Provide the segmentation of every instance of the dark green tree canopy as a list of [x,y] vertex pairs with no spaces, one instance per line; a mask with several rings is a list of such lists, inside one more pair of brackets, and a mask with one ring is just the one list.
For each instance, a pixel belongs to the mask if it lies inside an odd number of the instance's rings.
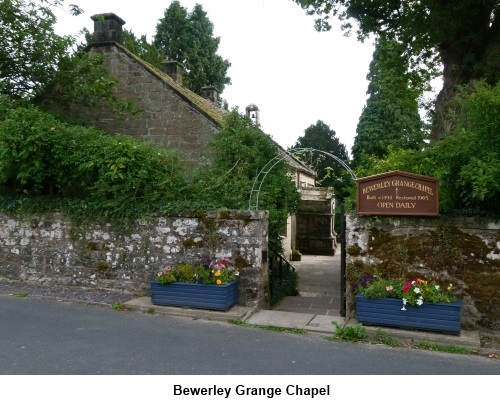
[[123,32],[123,44],[126,48],[139,57],[162,71],[163,65],[164,57],[154,44],[148,42],[146,35],[141,35],[140,37],[136,37],[134,33],[130,30],[124,29]]
[[[299,148],[310,148],[330,153],[344,162],[348,165],[349,157],[345,145],[341,143],[335,132],[327,124],[319,119],[316,124],[312,125],[305,130],[303,136],[299,137],[292,149]],[[299,153],[299,158],[306,164],[317,172],[317,184],[324,187],[333,187],[337,197],[342,197],[341,191],[350,177],[344,168],[333,159],[325,155],[318,152],[307,152],[305,153]]]
[[352,149],[353,162],[354,166],[359,164],[363,155],[369,155],[381,158],[387,155],[390,147],[397,149],[417,149],[423,146],[423,125],[419,113],[418,99],[420,98],[423,89],[418,76],[407,70],[408,64],[404,56],[404,47],[396,41],[380,38],[377,42],[367,78],[370,82],[368,88],[369,97],[360,117],[357,128],[357,132]]
[[379,0],[293,0],[312,15],[317,14],[316,27],[319,31],[331,29],[330,20],[332,16],[338,17],[343,23],[342,27],[350,32],[353,27],[352,22],[356,23],[356,31],[360,39],[364,39],[370,34],[384,35],[397,40],[405,45],[409,58],[413,63],[411,67],[417,69],[422,73],[430,72],[436,66],[434,57],[437,53],[443,66],[443,87],[437,99],[435,109],[436,119],[435,138],[449,131],[449,124],[446,119],[446,113],[452,99],[458,91],[457,85],[467,84],[476,79],[486,78],[489,83],[495,84],[500,77],[500,2],[496,0],[454,0],[450,1],[440,0],[399,0],[395,1]]
[[190,14],[178,1],[173,1],[165,11],[164,16],[158,23],[154,40],[154,44],[167,60],[172,60],[182,63],[186,70],[183,81],[184,85],[197,94],[202,94],[202,87],[210,85],[215,86],[220,95],[226,86],[231,84],[231,79],[226,75],[231,63],[217,54],[220,41],[220,37],[215,37],[213,32],[214,26],[200,4],[196,4]]

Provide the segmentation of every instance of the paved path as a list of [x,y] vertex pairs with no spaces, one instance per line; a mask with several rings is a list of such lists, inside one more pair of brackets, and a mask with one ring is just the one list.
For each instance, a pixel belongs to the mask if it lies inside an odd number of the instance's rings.
[[299,288],[300,296],[285,297],[273,310],[277,311],[296,312],[300,313],[340,317],[340,310],[341,302],[340,295],[341,291],[340,276],[340,254],[338,253],[334,256],[303,255],[301,261],[291,263],[295,266],[299,276]]

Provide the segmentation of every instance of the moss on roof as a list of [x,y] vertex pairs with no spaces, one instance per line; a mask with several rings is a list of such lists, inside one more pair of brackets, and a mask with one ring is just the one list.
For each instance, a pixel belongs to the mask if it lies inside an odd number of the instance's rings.
[[197,108],[199,111],[210,119],[221,128],[224,115],[227,112],[208,100],[200,96],[183,86],[179,84],[168,75],[128,50],[125,46],[115,42],[101,42],[99,43],[93,43],[88,46],[87,50],[95,47],[114,46],[129,57],[134,60],[148,71],[154,76],[177,93],[181,97],[190,104]]
[[[115,42],[103,42],[99,43],[93,43],[87,46],[87,50],[93,47],[114,46],[141,65],[148,71],[173,90],[186,101],[198,109],[202,113],[213,121],[217,126],[222,127],[224,115],[228,112],[218,106],[181,85],[174,80],[168,75],[128,50],[125,46]],[[277,142],[273,140],[277,146],[280,154],[284,154],[286,159],[290,166],[298,170],[309,174],[315,177],[316,173],[294,156],[281,147]]]

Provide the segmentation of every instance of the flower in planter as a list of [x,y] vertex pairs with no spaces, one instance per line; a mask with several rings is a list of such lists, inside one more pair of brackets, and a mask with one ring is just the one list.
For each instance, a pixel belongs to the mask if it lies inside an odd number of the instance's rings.
[[236,270],[229,269],[227,259],[224,257],[216,259],[207,259],[204,265],[198,267],[198,271],[196,277],[198,283],[207,284],[214,284],[219,285],[226,284],[237,279],[240,273]]
[[175,266],[165,266],[162,271],[158,272],[155,277],[156,281],[163,284],[167,284],[175,281],[182,282],[202,284],[210,284],[221,285],[226,284],[237,279],[239,275],[239,272],[228,267],[228,263],[226,257],[215,259],[208,259],[202,264],[198,264],[194,265],[190,264],[182,263]]
[[403,306],[401,310],[406,310],[406,305],[417,306],[422,306],[424,302],[439,303],[457,302],[456,296],[452,293],[453,285],[450,284],[442,289],[437,279],[426,280],[419,277],[413,280],[390,279],[373,275],[364,275],[359,285],[355,286],[356,292],[368,298],[402,298]]
[[157,282],[161,283],[162,284],[169,284],[174,282],[177,281],[177,280],[174,273],[174,269],[170,266],[164,266],[162,270],[157,273],[155,278]]

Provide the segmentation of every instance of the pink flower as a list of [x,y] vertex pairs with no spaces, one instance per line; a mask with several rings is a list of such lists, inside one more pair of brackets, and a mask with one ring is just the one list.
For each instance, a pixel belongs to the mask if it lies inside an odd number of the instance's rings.
[[164,270],[167,271],[171,271],[172,269],[172,267],[168,265],[164,267]]
[[393,290],[393,286],[392,285],[390,286],[386,286],[386,291],[392,291]]

